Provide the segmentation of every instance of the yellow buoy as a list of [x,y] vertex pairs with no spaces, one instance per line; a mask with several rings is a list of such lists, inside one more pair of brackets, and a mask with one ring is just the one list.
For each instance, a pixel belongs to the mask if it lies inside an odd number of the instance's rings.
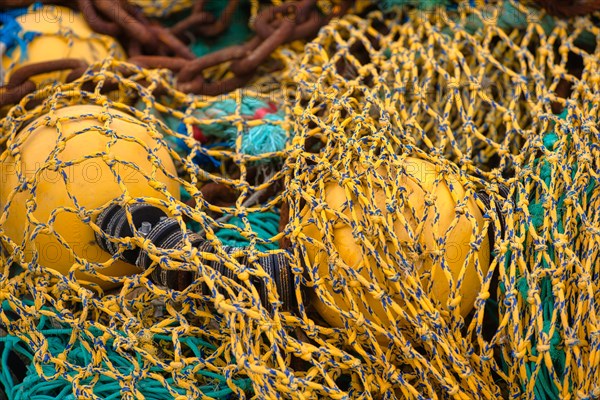
[[[111,55],[118,60],[125,60],[125,54],[120,45],[111,37],[94,33],[88,25],[81,14],[65,7],[51,6],[43,6],[36,10],[32,10],[16,19],[23,32],[33,32],[38,34],[27,44],[25,54],[21,53],[21,48],[17,46],[2,57],[2,65],[6,72],[5,81],[9,79],[12,72],[16,69],[34,63],[72,58],[84,60],[87,64],[102,60]],[[43,74],[32,77],[32,81],[38,85],[48,82],[60,81],[64,83],[69,71],[56,72]]]
[[[461,215],[458,222],[446,237],[446,245],[442,252],[433,237],[443,237],[454,220],[456,203],[449,188],[451,183],[456,199],[464,199],[465,191],[457,178],[451,176],[434,185],[439,173],[433,164],[423,160],[409,157],[405,160],[407,173],[398,181],[406,191],[404,207],[401,218],[389,202],[398,202],[401,197],[394,194],[386,195],[386,187],[368,187],[364,179],[357,192],[366,193],[373,192],[375,208],[382,212],[380,216],[365,215],[364,200],[347,191],[337,182],[324,183],[325,201],[329,207],[323,213],[311,214],[308,206],[302,211],[303,233],[317,242],[323,243],[328,240],[336,251],[335,255],[310,243],[306,243],[309,268],[318,267],[319,278],[336,306],[345,311],[350,311],[350,303],[337,286],[334,291],[334,281],[337,274],[347,276],[347,286],[351,289],[355,286],[365,284],[349,278],[344,269],[348,267],[356,271],[368,282],[373,282],[373,276],[378,285],[385,290],[390,271],[397,272],[406,266],[394,265],[390,257],[384,257],[385,268],[367,251],[368,246],[383,255],[397,250],[389,240],[390,234],[386,232],[389,247],[383,248],[381,236],[372,236],[367,227],[361,233],[370,244],[358,243],[350,223],[335,215],[334,210],[360,225],[360,221],[379,219],[379,224],[387,224],[388,230],[392,228],[412,267],[417,270],[423,288],[431,284],[430,296],[445,305],[451,290],[449,282],[435,254],[442,254],[450,269],[455,285],[467,260],[459,291],[461,315],[466,316],[472,308],[480,286],[474,259],[479,259],[479,268],[485,273],[489,269],[490,257],[489,241],[486,235],[477,252],[467,258],[473,239],[473,225],[475,225],[477,234],[481,234],[485,221],[473,198],[467,201],[468,212],[474,217],[475,223],[465,215]],[[358,296],[354,297],[361,312],[368,318],[375,316],[384,324],[390,324],[381,302],[365,291],[365,301],[371,309],[371,313]],[[311,300],[319,314],[332,326],[342,327],[343,323],[338,311],[316,296]],[[435,204],[440,214],[439,221],[435,221],[433,206],[425,219],[425,200],[427,195],[435,197]],[[331,221],[330,228],[324,229],[310,222],[309,218]],[[400,304],[404,304],[392,291],[387,293]],[[378,168],[377,173],[387,179],[385,170]],[[412,239],[405,227],[406,222],[413,234]],[[354,166],[361,171],[365,171],[360,167]]]
[[[31,261],[34,254],[38,253],[40,265],[67,274],[76,261],[74,254],[93,263],[109,261],[110,256],[97,245],[93,230],[77,212],[77,207],[89,210],[102,206],[126,193],[129,198],[146,197],[156,200],[166,198],[158,189],[164,184],[170,194],[179,200],[179,184],[166,174],[177,176],[176,169],[166,147],[161,146],[144,125],[133,117],[114,109],[107,109],[112,119],[106,130],[104,119],[108,114],[102,114],[103,108],[95,105],[79,105],[58,109],[51,117],[43,115],[15,136],[16,151],[5,151],[1,157],[2,184],[0,188],[0,210],[10,202],[2,227],[7,236],[18,244],[26,243],[26,261]],[[121,261],[116,261],[106,268],[98,269],[99,273],[110,276],[123,276],[140,272],[136,267]],[[112,286],[86,273],[77,272],[76,278],[98,283],[104,288]],[[34,240],[30,240],[34,227],[39,224],[48,224]],[[11,199],[11,194],[27,180],[28,188],[23,188]],[[19,170],[26,178],[18,180]],[[35,201],[36,205],[32,212],[28,211]],[[59,241],[59,236],[72,250]]]

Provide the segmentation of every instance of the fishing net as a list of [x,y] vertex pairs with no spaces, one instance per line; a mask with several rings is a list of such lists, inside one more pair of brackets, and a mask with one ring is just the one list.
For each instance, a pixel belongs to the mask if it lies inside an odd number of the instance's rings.
[[[57,398],[150,398],[566,398],[599,396],[597,300],[599,226],[598,29],[592,16],[566,21],[548,19],[515,2],[495,2],[480,8],[374,11],[366,17],[350,15],[329,24],[299,53],[286,46],[275,55],[288,66],[281,74],[258,82],[276,82],[279,87],[257,85],[216,98],[186,95],[175,90],[172,75],[111,60],[99,63],[74,82],[45,88],[27,96],[2,119],[3,173],[1,231],[3,248],[0,279],[2,383],[9,398],[35,398],[34,393]],[[181,246],[160,248],[142,235],[117,238],[103,232],[98,217],[112,205],[120,205],[132,225],[140,206],[150,204],[172,218],[182,230]],[[134,247],[150,262],[119,277]],[[81,226],[92,230],[91,242],[79,243],[68,238]],[[54,207],[47,191],[65,189],[63,205]],[[100,240],[113,254],[89,255]],[[187,271],[185,286],[172,280],[174,271]],[[83,146],[86,137],[102,137],[100,146]],[[47,142],[27,142],[43,129]],[[9,359],[25,367],[10,374]],[[56,253],[70,261],[65,266],[56,262]],[[218,196],[208,194],[208,186],[219,187]],[[282,284],[286,270],[294,287]]]
[[146,0],[134,0],[130,3],[134,4],[142,9],[145,15],[155,17],[165,17],[178,12],[191,8],[194,4],[194,0],[181,0],[175,1],[153,0],[150,1]]
[[[161,289],[143,275],[131,276],[131,281],[104,276],[102,271],[125,267],[116,257],[100,259],[88,241],[90,236],[75,234],[106,205],[97,191],[103,184],[110,192],[106,198],[120,202],[157,202],[191,225],[200,225],[210,239],[211,223],[221,227],[219,234],[228,245],[243,245],[252,213],[267,214],[267,221],[255,224],[268,234],[277,223],[266,211],[276,210],[282,196],[247,207],[243,205],[249,196],[265,192],[283,176],[281,170],[266,179],[257,177],[260,172],[271,173],[270,163],[281,164],[281,148],[288,134],[280,115],[259,113],[272,99],[246,92],[247,99],[233,93],[229,98],[199,99],[172,91],[173,79],[164,71],[149,71],[109,59],[102,64],[95,64],[83,77],[70,84],[48,86],[24,98],[3,121],[3,176],[9,180],[3,187],[3,257],[2,290],[4,302],[2,321],[10,335],[3,343],[26,348],[33,362],[22,385],[16,385],[4,375],[3,383],[9,395],[35,399],[37,394],[60,396],[67,384],[76,398],[103,398],[106,393],[123,398],[188,398],[241,396],[248,388],[249,375],[238,373],[233,348],[246,348],[233,342],[224,326],[236,323],[218,315],[195,284],[183,292]],[[207,202],[197,187],[209,181],[224,182],[240,203],[221,208]],[[247,140],[259,130],[274,132],[280,146],[261,146],[269,152],[257,154]],[[206,149],[193,136],[193,126],[204,127],[206,135],[228,129],[228,136]],[[160,176],[166,185],[151,192],[153,200],[140,196],[139,183],[148,188]],[[125,88],[133,88],[139,96],[137,109],[122,102]],[[65,190],[73,203],[51,210]],[[226,283],[215,276],[204,284],[213,289]],[[248,246],[277,239],[248,238]],[[197,206],[192,208],[178,199],[196,198]],[[100,287],[114,287],[116,282],[123,283],[122,290],[103,291]],[[151,94],[158,85],[166,93],[160,98]],[[247,165],[262,163],[253,169],[254,177],[248,176]],[[131,165],[132,151],[144,154]],[[56,138],[56,143],[45,143],[41,136]],[[271,251],[256,245],[255,254]],[[144,157],[155,158],[151,164],[141,161]],[[110,155],[117,155],[114,164],[107,160]],[[38,259],[54,268],[42,268]],[[24,210],[25,198],[33,202]],[[70,106],[88,104],[83,110]],[[78,137],[92,147],[88,151]],[[30,216],[21,221],[24,211]],[[98,139],[103,144],[93,147]],[[136,133],[140,127],[146,134]],[[226,253],[219,257],[233,257]]]
[[[573,392],[583,397],[598,396],[595,327],[598,263],[598,166],[597,45],[598,29],[591,18],[566,22],[549,20],[515,2],[501,2],[483,8],[462,7],[452,14],[440,9],[413,11],[404,25],[377,12],[365,20],[352,16],[324,29],[316,41],[308,45],[296,74],[299,87],[294,107],[297,144],[288,163],[294,168],[287,186],[293,195],[290,215],[301,213],[300,198],[313,203],[310,215],[322,232],[320,247],[329,253],[329,276],[323,276],[323,270],[307,269],[320,298],[327,298],[326,282],[356,302],[345,310],[338,307],[345,328],[335,335],[337,345],[360,359],[359,377],[373,373],[373,380],[354,378],[356,394],[364,392],[412,397],[491,398],[495,397],[568,398]],[[467,188],[482,187],[490,197],[484,219],[493,227],[493,257],[487,271],[475,264],[477,278],[469,277],[468,255],[460,273],[455,277],[447,300],[431,304],[436,297],[418,269],[424,257],[433,257],[449,277],[452,273],[443,260],[451,257],[450,227],[429,253],[409,240],[403,243],[392,235],[398,207],[412,226],[414,237],[425,236],[430,212],[435,223],[448,213],[455,215],[455,221],[466,214],[463,197],[456,200],[457,205],[413,215],[418,206],[405,199],[402,166],[406,156],[430,159],[436,167],[428,174],[451,186],[458,180]],[[384,277],[361,280],[355,267],[344,262],[343,247],[330,232],[341,210],[364,254],[373,259],[370,270],[383,269]],[[313,199],[326,199],[323,182],[341,181],[350,202],[336,208]],[[467,319],[460,318],[461,288],[474,279],[481,284],[472,314]],[[372,298],[380,301],[393,324],[366,318],[363,304],[373,304]],[[292,220],[289,228],[299,258],[309,240],[298,233],[302,220]],[[317,155],[302,148],[307,139],[316,137],[326,145]],[[374,208],[376,192],[390,188],[387,202]],[[473,232],[469,252],[480,248],[482,239]],[[375,342],[376,334],[387,336],[389,343]],[[425,195],[420,199],[429,207],[434,200]]]

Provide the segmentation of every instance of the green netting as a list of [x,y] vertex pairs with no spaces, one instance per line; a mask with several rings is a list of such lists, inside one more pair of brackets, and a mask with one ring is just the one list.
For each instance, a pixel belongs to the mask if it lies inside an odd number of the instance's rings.
[[[375,11],[367,17],[351,15],[331,23],[300,53],[290,46],[275,55],[288,66],[281,74],[257,82],[277,82],[279,86],[266,94],[258,84],[220,98],[188,96],[173,90],[173,79],[163,71],[149,71],[108,60],[74,83],[41,89],[35,96],[44,102],[29,111],[18,105],[2,120],[3,172],[1,231],[3,246],[0,297],[5,302],[0,316],[6,335],[2,353],[33,354],[33,369],[53,386],[49,397],[69,393],[78,398],[92,398],[118,385],[121,398],[142,398],[150,389],[183,398],[230,395],[234,398],[591,398],[600,396],[598,361],[598,292],[600,221],[598,122],[600,81],[597,43],[600,33],[592,17],[542,24],[543,14],[516,30],[499,22],[507,3],[498,1],[484,7],[462,7],[449,11]],[[120,260],[104,255],[93,256],[72,239],[71,225],[99,230],[94,218],[110,203],[151,203],[198,231],[215,247],[215,254],[197,251],[188,244],[181,249],[161,250],[139,237],[120,241],[120,252],[137,245],[152,255],[152,267],[119,277]],[[259,260],[271,253],[284,254],[292,268],[299,311],[288,312]],[[255,154],[241,151],[251,128],[273,124],[287,134],[285,150]],[[183,292],[155,285],[148,277],[157,268],[195,270],[195,280]],[[279,234],[254,231],[254,217],[289,208],[289,222]],[[232,206],[207,202],[201,188],[207,183],[221,183],[238,196]],[[281,120],[243,112],[248,96],[287,111]],[[224,127],[231,139],[209,148],[193,138],[198,128]],[[225,229],[244,239],[244,255],[225,252],[221,238]],[[106,78],[118,79],[121,88],[107,97],[98,90]],[[77,178],[91,163],[103,173],[101,182]],[[266,278],[270,308],[266,308],[252,282]],[[79,365],[68,358],[84,346],[92,364]],[[50,191],[67,188],[62,207],[53,207]],[[47,251],[50,245],[68,260],[65,271]],[[92,134],[105,138],[100,147],[80,141]],[[57,351],[49,344],[62,334],[69,345]],[[231,273],[221,274],[209,264],[220,259]],[[26,145],[42,128],[49,140]],[[484,190],[492,201],[488,208],[476,193]],[[81,85],[93,80],[98,91],[85,91]],[[3,375],[3,384],[11,390],[19,385]],[[235,102],[235,109],[222,112],[224,101]],[[195,200],[195,206],[180,200],[180,192]],[[153,96],[150,88],[167,88],[163,95]],[[518,2],[510,2],[511,9],[527,13]],[[67,107],[94,104],[83,111]]]
[[[145,365],[142,354],[137,353],[117,342],[123,343],[128,336],[125,332],[108,330],[104,327],[89,325],[84,329],[63,323],[56,316],[58,311],[44,307],[38,321],[34,316],[35,328],[21,338],[11,335],[0,337],[0,348],[2,352],[3,374],[0,380],[9,399],[66,399],[87,398],[87,393],[77,390],[73,391],[73,385],[90,387],[94,398],[109,399],[122,398],[123,390],[119,377],[101,372],[115,369],[119,374],[132,377],[131,393],[135,398],[156,399],[175,398],[187,392],[176,383],[177,379],[168,373],[171,366],[167,364]],[[191,365],[182,366],[180,373],[190,375],[197,375],[199,381],[204,381],[206,385],[197,387],[196,397],[223,398],[235,393],[226,384],[223,376],[211,371],[207,366],[221,358],[216,347],[195,336],[179,336],[178,340],[182,353],[194,356],[204,364],[202,369]],[[146,353],[152,353],[155,347],[160,348],[162,352],[173,355],[173,335],[149,332],[140,342]],[[18,315],[34,305],[27,301],[11,306],[10,301],[4,301],[3,306],[4,315]],[[10,365],[20,362],[28,367],[26,377],[19,382],[11,374]],[[241,390],[250,390],[249,379],[241,379],[233,382]],[[93,349],[101,342],[106,350],[105,358]],[[148,376],[139,378],[135,376],[141,367],[148,368]],[[161,305],[151,304],[150,312],[162,314]],[[48,353],[41,357],[31,350],[40,346]],[[61,370],[53,360],[61,360],[65,365]],[[10,359],[11,352],[21,359]],[[40,364],[31,363],[35,358]],[[139,297],[130,301],[140,301]],[[63,374],[73,379],[65,378]]]

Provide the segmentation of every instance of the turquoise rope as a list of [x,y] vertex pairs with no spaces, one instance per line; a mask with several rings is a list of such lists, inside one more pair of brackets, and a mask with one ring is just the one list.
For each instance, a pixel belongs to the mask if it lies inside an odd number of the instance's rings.
[[[269,123],[268,121],[283,121],[285,116],[280,112],[266,114],[262,119],[267,123],[249,128],[246,132],[242,133],[242,142],[240,150],[241,154],[253,155],[255,156],[267,153],[283,151],[289,137],[288,133],[278,125]],[[237,106],[236,102],[232,99],[228,99],[199,110],[197,117],[201,118],[220,119],[235,114]],[[229,141],[233,146],[238,134],[238,130],[232,123],[213,123],[200,125],[200,128],[205,135],[219,138]],[[241,102],[240,115],[247,117],[254,117],[260,109],[269,109],[270,105],[259,99],[251,97],[244,97]]]
[[389,10],[393,8],[393,7],[412,6],[425,10],[429,10],[433,9],[437,7],[448,7],[452,4],[450,0],[383,0],[378,2],[378,6],[384,10]]
[[[509,31],[515,29],[526,29],[529,24],[528,18],[532,18],[536,12],[536,8],[527,6],[528,13],[527,14],[520,11],[516,8],[513,2],[507,1],[503,3],[503,8],[498,14],[497,26],[504,30]],[[543,19],[539,22],[547,34],[550,33],[556,24],[554,18],[546,14]],[[483,27],[483,22],[477,18],[469,18],[469,19],[465,28],[469,31],[473,32]],[[490,19],[493,16],[489,15]]]
[[[497,26],[506,31],[510,31],[514,29],[524,30],[528,27],[530,18],[536,18],[539,13],[538,9],[527,4],[524,4],[527,10],[526,14],[520,11],[514,6],[520,2],[516,0],[507,1],[502,4],[503,9],[498,12],[496,22]],[[410,6],[426,11],[431,11],[437,8],[445,8],[450,11],[457,9],[458,6],[456,1],[444,0],[382,0],[378,5],[382,10],[387,11],[395,7]],[[579,46],[594,46],[596,42],[595,36],[591,32],[585,31],[575,40],[575,44]],[[484,22],[473,13],[466,23],[465,29],[469,32],[473,33],[484,26]],[[539,22],[543,28],[546,34],[550,34],[552,30],[556,27],[556,18],[546,14]],[[482,9],[484,13],[484,18],[491,18],[493,15],[487,15],[486,10]],[[474,0],[469,2],[470,7],[476,7]],[[444,31],[451,36],[452,32],[448,27]],[[494,6],[490,9],[495,11]]]
[[[560,393],[551,376],[546,364],[541,364],[534,387],[536,399],[560,399]],[[555,301],[552,291],[551,277],[543,277],[540,283],[540,297],[542,301],[542,316],[544,323],[542,331],[548,335],[552,327],[551,322]],[[558,320],[550,341],[549,353],[556,372],[559,376],[564,373],[566,360],[565,352],[559,348],[561,340]],[[537,229],[541,228],[544,221],[545,211],[543,207],[544,199],[540,199],[537,203],[531,198],[529,209],[533,226]],[[534,162],[534,168],[541,163],[540,170],[540,177],[546,185],[551,186],[552,164],[545,160],[539,159]],[[555,145],[559,138],[557,133],[553,130],[544,135],[543,144],[549,151],[553,151]],[[565,193],[559,197],[557,208],[557,225],[559,233],[564,233],[564,228],[562,220]],[[524,276],[517,279],[517,286],[520,296],[524,299],[528,298],[529,286]],[[528,378],[530,379],[536,369],[536,362],[525,363]],[[552,261],[554,261],[554,245],[549,241],[547,251]],[[586,189],[584,195],[590,196],[596,184],[592,182]],[[532,356],[538,356],[535,339],[532,343]],[[566,109],[557,116],[565,121],[568,113]],[[511,252],[509,251],[506,258],[505,267],[508,268]],[[544,268],[548,268],[548,263],[542,257],[542,264]],[[500,289],[502,293],[506,292],[504,284],[500,283]],[[574,178],[577,169],[576,164],[572,173]],[[503,369],[507,369],[506,363],[502,359]],[[566,140],[570,140],[569,135]]]
[[[195,116],[200,119],[219,119],[236,114],[237,102],[231,98],[215,103],[207,107],[198,110]],[[235,140],[237,133],[236,127],[229,123],[213,123],[211,124],[202,124],[200,127],[204,134],[226,140]],[[268,104],[259,99],[251,97],[243,97],[241,101],[240,115],[248,117],[254,115],[259,109],[268,107]]]
[[[266,241],[278,234],[280,214],[271,212],[253,213],[248,215],[247,218],[250,224],[252,231],[256,234],[258,238]],[[250,243],[250,239],[243,236],[240,231],[244,229],[244,224],[240,218],[236,217],[232,217],[227,223],[236,226],[240,230],[234,228],[218,230],[215,234],[221,240],[224,245],[234,247],[247,247]],[[278,243],[257,243],[256,248],[262,251],[265,251],[278,249]]]
[[[30,365],[28,372],[22,383],[13,386],[11,381],[6,380],[2,382],[6,389],[9,399],[19,400],[32,399],[36,400],[47,399],[74,399],[72,392],[72,384],[62,377],[52,381],[47,382],[37,375],[34,366]],[[148,378],[138,381],[136,387],[147,399],[154,399],[158,400],[172,398],[167,389],[159,382],[153,379]],[[196,374],[220,381],[214,385],[205,385],[199,389],[207,396],[217,398],[225,398],[233,393],[226,385],[224,377],[208,371],[200,371]],[[102,374],[93,389],[94,394],[103,399],[119,398],[120,394],[119,382]],[[50,354],[57,355],[63,352],[70,335],[70,330],[66,330],[61,336],[53,336],[51,330],[41,330],[41,332],[48,340]],[[82,366],[88,365],[91,360],[91,356],[81,343],[76,343],[72,350],[68,353],[68,362]],[[112,363],[125,373],[132,373],[134,368],[127,359],[121,357],[118,353],[110,351],[112,340],[107,345]],[[247,379],[233,381],[241,390],[247,390],[251,385]],[[51,365],[41,365],[45,375],[54,375],[58,371]],[[185,390],[174,385],[173,377],[164,379],[177,393],[185,394]],[[193,343],[196,350],[204,343],[196,338],[185,338],[184,343]],[[3,371],[9,371],[8,367],[3,356]],[[150,372],[161,372],[161,368],[153,367]],[[92,378],[81,381],[84,385],[89,384]],[[11,349],[7,347],[5,354]],[[18,338],[8,337],[13,340]],[[74,371],[68,374],[73,375]]]
[[[544,363],[540,367],[534,387],[535,398],[552,400],[560,398],[558,389],[551,378],[548,369]],[[554,306],[554,298],[552,294],[552,287],[550,279],[546,277],[540,281],[540,297],[542,301],[542,317],[544,321],[543,332],[547,334],[551,327],[550,323]],[[565,353],[556,347],[560,342],[560,334],[556,328],[550,342],[550,356],[558,373],[565,370]],[[543,198],[536,202],[532,199],[529,206],[529,212],[532,218],[532,223],[536,229],[541,228],[544,221]],[[539,159],[534,161],[533,169],[542,162],[540,169],[540,176],[547,185],[551,185],[551,164],[544,160]],[[543,143],[548,150],[552,150],[559,137],[553,129],[544,136]],[[516,283],[520,296],[524,299],[528,298],[529,286],[525,277],[519,277]],[[528,379],[530,379],[536,367],[536,362],[530,362],[525,364]],[[549,255],[553,260],[553,244],[548,244]],[[537,355],[535,338],[532,344],[532,355]],[[566,108],[558,117],[565,120],[567,114]],[[505,267],[507,268],[511,257],[509,251],[506,258]],[[559,207],[557,211],[557,216],[560,222],[562,214]],[[500,282],[500,292],[505,293],[505,286]],[[546,261],[542,260],[544,268],[548,267]],[[508,368],[507,364],[502,360],[503,368]],[[562,227],[559,222],[559,231]]]
[[[252,119],[261,108],[270,111],[261,118],[266,123],[248,128],[246,132],[242,133],[242,141],[240,152],[248,155],[257,156],[262,154],[283,151],[290,137],[289,133],[279,125],[270,122],[280,122],[284,120],[284,114],[280,111],[273,113],[269,104],[257,98],[249,97],[243,97],[241,101],[240,116]],[[198,125],[205,136],[217,138],[227,142],[230,146],[234,146],[239,130],[230,122],[216,122],[209,124]],[[198,110],[194,115],[197,119],[222,119],[235,114],[237,106],[236,101],[232,99],[227,99]],[[163,121],[174,132],[180,131],[181,121],[169,115],[161,115],[152,109],[151,114]],[[187,157],[190,149],[186,145],[171,136],[165,138],[182,157]],[[140,100],[136,105],[137,109],[144,110],[146,105]]]
[[[240,152],[244,154],[257,156],[266,153],[279,152],[284,150],[288,139],[288,134],[284,129],[277,125],[266,123],[265,124],[250,128],[247,134],[243,134]],[[264,117],[264,120],[269,121],[280,121],[284,118],[279,114],[269,114]]]

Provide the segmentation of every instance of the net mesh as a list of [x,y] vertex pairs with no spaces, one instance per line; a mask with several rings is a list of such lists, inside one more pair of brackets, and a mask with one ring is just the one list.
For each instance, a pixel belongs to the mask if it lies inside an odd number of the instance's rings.
[[[351,15],[331,23],[297,55],[292,46],[276,54],[288,63],[285,71],[221,98],[199,98],[178,93],[166,71],[150,71],[107,60],[73,83],[44,88],[23,100],[2,121],[3,166],[24,159],[26,138],[41,124],[61,134],[73,120],[59,111],[74,104],[96,104],[99,108],[87,117],[104,136],[136,141],[111,127],[119,119],[142,127],[154,140],[151,145],[137,141],[138,151],[152,162],[137,171],[160,196],[131,196],[125,183],[112,196],[122,203],[152,202],[192,229],[204,233],[215,253],[195,252],[189,244],[178,250],[160,250],[139,239],[121,240],[120,252],[135,244],[152,254],[154,262],[148,271],[124,277],[109,277],[102,272],[119,261],[116,256],[98,263],[88,260],[62,239],[57,226],[58,215],[67,213],[93,228],[102,207],[86,207],[84,198],[70,197],[69,203],[44,220],[34,216],[47,199],[40,197],[43,174],[69,168],[59,156],[74,135],[60,134],[47,159],[31,173],[11,172],[17,183],[5,189],[0,220],[3,248],[0,293],[5,355],[10,343],[20,342],[18,354],[29,353],[40,382],[63,380],[76,398],[100,398],[109,382],[121,398],[152,398],[143,389],[147,379],[173,397],[342,398],[593,398],[599,395],[597,299],[599,226],[598,38],[600,30],[592,17],[548,23],[516,2],[495,2],[483,7],[462,7],[456,10],[374,12],[363,18]],[[298,311],[288,313],[259,260],[271,253],[284,254],[292,267]],[[251,154],[242,151],[244,139],[253,126],[276,126],[287,133],[283,151]],[[27,242],[42,234],[56,238],[73,261],[67,275],[39,263],[40,248],[27,248]],[[196,277],[188,288],[180,292],[153,284],[148,275],[156,268],[196,270]],[[289,208],[289,221],[279,234],[258,236],[249,217]],[[275,103],[287,112],[280,120],[252,117],[244,110],[249,99]],[[233,132],[231,141],[208,149],[193,140],[194,128]],[[206,182],[224,185],[236,196],[228,205],[207,202],[200,189]],[[110,147],[71,160],[81,164],[93,157],[115,171],[128,160],[112,156]],[[247,243],[242,253],[226,253],[219,231],[235,230]],[[22,236],[9,235],[7,222],[18,207],[28,208]],[[530,22],[521,31],[500,25],[507,7]],[[137,93],[141,101],[134,108],[125,90],[99,91],[109,78]],[[255,278],[266,280],[271,308],[265,308],[251,282]],[[452,259],[453,235],[460,227],[470,242]],[[178,185],[182,193],[170,193],[157,177],[163,175]],[[167,150],[177,173],[173,173],[158,156],[160,146]],[[427,160],[427,176],[415,176],[414,159]],[[62,349],[50,345],[57,334],[48,325],[68,337]],[[208,263],[220,259],[233,274],[221,274]],[[91,355],[83,364],[72,361],[81,346]],[[100,289],[94,282],[122,283],[118,289]],[[474,193],[483,189],[491,199],[489,208]],[[491,243],[489,266],[479,255]],[[25,110],[25,102],[36,96],[42,103]],[[7,393],[19,385],[2,376]],[[201,168],[198,155],[217,162]],[[168,120],[184,123],[180,133]],[[440,296],[440,281],[449,288]],[[483,210],[478,216],[473,201]]]
[[[194,0],[178,0],[174,1],[162,0],[132,0],[131,3],[139,7],[143,12],[147,16],[160,18],[167,17],[173,14],[190,9],[195,5]],[[241,6],[250,5],[252,17],[256,16],[261,4],[260,0],[241,0]],[[220,10],[225,7],[227,2],[217,1],[219,2],[205,2],[204,4],[206,9],[212,11],[216,9]],[[275,0],[271,2],[278,5],[283,2]],[[262,2],[268,4],[270,2]]]
[[194,4],[194,0],[179,0],[175,1],[153,0],[150,1],[146,0],[133,0],[131,3],[141,8],[145,15],[156,17],[165,17],[178,12],[191,8]]

